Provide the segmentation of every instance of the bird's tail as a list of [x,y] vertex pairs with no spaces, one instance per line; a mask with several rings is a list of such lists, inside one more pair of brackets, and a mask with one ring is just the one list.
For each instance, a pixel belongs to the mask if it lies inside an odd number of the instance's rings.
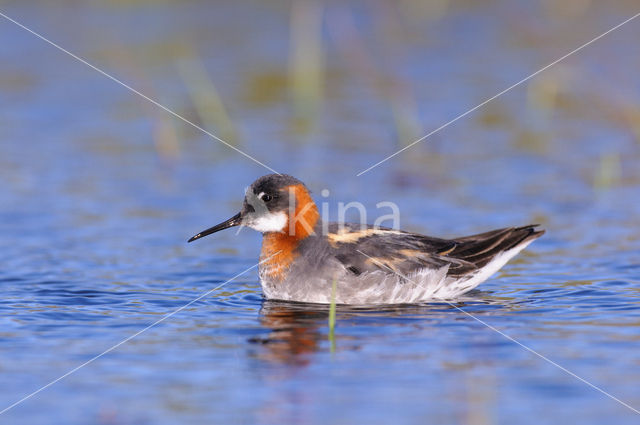
[[480,234],[455,239],[456,246],[448,256],[472,263],[477,267],[481,268],[485,266],[499,254],[513,249],[520,246],[523,248],[532,241],[543,235],[545,231],[536,229],[538,224],[524,226],[500,229]]

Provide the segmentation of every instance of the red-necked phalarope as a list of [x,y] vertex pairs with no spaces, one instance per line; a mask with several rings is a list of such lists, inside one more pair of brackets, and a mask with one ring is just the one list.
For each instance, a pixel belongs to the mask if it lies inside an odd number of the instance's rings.
[[475,235],[450,239],[442,239],[391,229],[355,224],[332,223],[322,226],[319,212],[305,185],[295,178],[287,175],[271,174],[258,179],[246,190],[242,211],[227,220],[192,237],[189,242],[230,227],[243,225],[263,233],[263,239],[259,274],[265,298],[305,302],[330,303],[332,294],[332,282],[336,280],[335,301],[342,304],[412,303],[437,299],[452,299],[471,290],[495,273],[519,252],[544,233],[533,225],[506,228]]

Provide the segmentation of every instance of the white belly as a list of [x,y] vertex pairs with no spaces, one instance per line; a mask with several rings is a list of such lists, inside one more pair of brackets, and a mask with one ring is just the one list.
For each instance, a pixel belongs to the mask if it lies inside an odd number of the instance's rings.
[[[433,300],[449,300],[454,299],[475,288],[494,274],[529,243],[526,243],[498,255],[483,268],[462,277],[450,277],[446,275],[448,267],[437,269],[422,269],[409,275],[404,278],[394,273],[378,271],[363,273],[357,276],[337,267],[335,300],[339,304],[390,304],[415,303]],[[282,282],[271,281],[261,269],[260,276],[264,297],[270,299],[326,304],[331,302],[333,277],[329,276],[315,276],[291,275]]]

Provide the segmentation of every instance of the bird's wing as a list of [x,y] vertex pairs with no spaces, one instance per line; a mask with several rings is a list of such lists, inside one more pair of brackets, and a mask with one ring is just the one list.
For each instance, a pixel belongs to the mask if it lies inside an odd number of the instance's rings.
[[390,229],[346,225],[341,228],[329,226],[328,240],[333,252],[333,256],[354,274],[375,271],[395,272],[403,277],[424,268],[437,269],[448,266],[448,274],[462,275],[478,269],[474,263],[446,255],[457,247],[457,242],[453,240],[440,239],[417,234]]
[[514,227],[499,229],[484,233],[455,239],[456,247],[450,251],[447,255],[451,257],[473,263],[480,268],[486,265],[499,254],[517,247],[528,243],[533,240],[538,238],[544,234],[544,230],[536,229],[537,225],[528,225],[520,227]]
[[390,229],[368,227],[363,229],[358,226],[348,225],[342,228],[329,227],[328,240],[334,251],[334,256],[349,270],[356,274],[374,270],[393,271],[403,276],[424,268],[438,269],[448,265],[447,276],[461,276],[475,271],[484,267],[499,254],[526,244],[544,234],[544,230],[536,229],[537,225],[532,225],[499,229],[480,234],[452,239],[442,239]]

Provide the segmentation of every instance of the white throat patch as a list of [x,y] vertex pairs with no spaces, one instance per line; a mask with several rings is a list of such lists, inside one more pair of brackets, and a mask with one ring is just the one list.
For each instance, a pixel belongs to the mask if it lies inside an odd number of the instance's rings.
[[245,225],[255,230],[263,233],[270,232],[277,232],[284,231],[287,224],[287,216],[285,212],[273,213],[266,212],[259,216],[250,218]]

